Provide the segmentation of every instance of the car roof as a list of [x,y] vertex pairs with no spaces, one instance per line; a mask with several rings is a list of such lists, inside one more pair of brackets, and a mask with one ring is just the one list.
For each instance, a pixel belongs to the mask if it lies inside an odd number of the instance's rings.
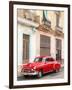
[[36,56],[36,58],[45,58],[43,57],[49,58],[53,58],[50,56]]

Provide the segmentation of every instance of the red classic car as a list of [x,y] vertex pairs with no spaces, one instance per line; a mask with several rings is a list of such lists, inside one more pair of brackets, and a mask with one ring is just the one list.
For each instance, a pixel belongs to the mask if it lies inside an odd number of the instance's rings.
[[22,66],[21,73],[26,76],[27,75],[37,75],[39,78],[43,76],[42,75],[49,72],[54,72],[52,71],[58,72],[61,68],[61,64],[57,61],[51,57],[49,56],[40,56],[35,58],[33,63],[22,64]]

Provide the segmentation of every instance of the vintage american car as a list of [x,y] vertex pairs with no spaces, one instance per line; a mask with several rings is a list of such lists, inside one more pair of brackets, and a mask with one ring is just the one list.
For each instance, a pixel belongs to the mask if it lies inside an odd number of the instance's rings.
[[22,64],[22,66],[21,73],[25,76],[30,75],[28,76],[33,75],[37,75],[39,79],[41,76],[42,78],[42,75],[46,73],[56,71],[54,72],[59,72],[59,71],[61,68],[61,64],[57,61],[51,57],[49,56],[39,56],[35,58],[34,61],[35,62],[24,64]]

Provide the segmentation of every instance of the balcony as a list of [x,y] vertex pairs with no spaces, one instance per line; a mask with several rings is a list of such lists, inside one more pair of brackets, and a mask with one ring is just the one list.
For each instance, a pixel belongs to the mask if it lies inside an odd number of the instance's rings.
[[49,28],[51,28],[51,23],[48,19],[47,21],[44,21],[43,24]]
[[63,28],[59,26],[56,26],[55,29],[55,36],[62,37],[64,37]]
[[56,26],[55,29],[57,31],[62,32],[63,28],[59,26]]

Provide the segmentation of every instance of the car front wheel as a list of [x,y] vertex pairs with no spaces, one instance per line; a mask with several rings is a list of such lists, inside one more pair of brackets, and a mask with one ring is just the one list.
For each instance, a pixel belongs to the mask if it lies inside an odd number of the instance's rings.
[[43,74],[42,71],[42,70],[38,72],[38,78],[41,78]]

